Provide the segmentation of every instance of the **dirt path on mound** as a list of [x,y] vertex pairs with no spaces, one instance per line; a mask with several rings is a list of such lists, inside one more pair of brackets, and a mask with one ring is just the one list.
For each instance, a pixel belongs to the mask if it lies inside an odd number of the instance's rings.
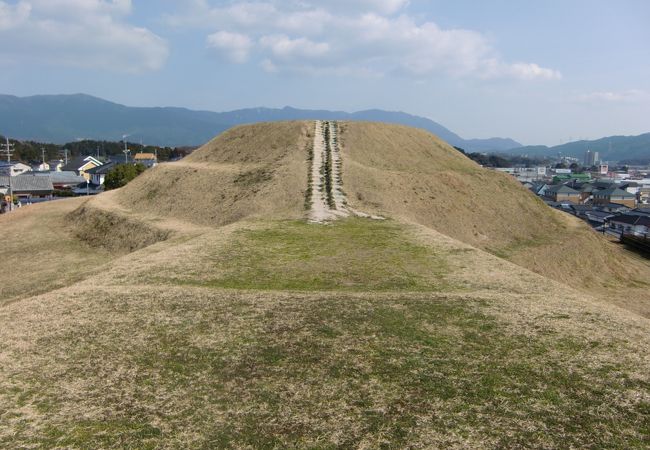
[[310,223],[322,223],[342,217],[347,217],[353,214],[360,217],[370,218],[376,220],[383,220],[383,217],[370,215],[348,207],[347,199],[342,187],[342,161],[338,136],[338,123],[333,121],[316,121],[315,126],[311,172],[310,177],[311,206],[309,216]]
[[313,154],[310,178],[311,200],[310,198],[311,206],[309,217],[310,222],[321,223],[335,219],[336,216],[330,208],[327,201],[325,166],[327,157],[327,144],[325,140],[324,131],[326,123],[322,121],[316,121],[315,126],[313,148]]

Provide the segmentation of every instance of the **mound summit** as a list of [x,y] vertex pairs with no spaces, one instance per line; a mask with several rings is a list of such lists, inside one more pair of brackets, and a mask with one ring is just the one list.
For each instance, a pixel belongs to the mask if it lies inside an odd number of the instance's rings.
[[233,128],[177,163],[160,164],[123,188],[91,199],[73,199],[28,207],[0,218],[12,271],[0,294],[0,444],[7,447],[84,448],[142,447],[265,448],[529,448],[576,447],[645,448],[650,441],[650,321],[649,264],[600,237],[578,220],[549,208],[508,176],[485,170],[430,133],[406,127],[373,123],[304,121],[258,124]]

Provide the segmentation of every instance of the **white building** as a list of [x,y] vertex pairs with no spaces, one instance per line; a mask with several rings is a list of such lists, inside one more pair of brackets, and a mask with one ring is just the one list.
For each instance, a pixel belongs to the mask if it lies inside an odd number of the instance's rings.
[[25,164],[18,162],[5,162],[0,164],[0,175],[5,176],[12,176],[12,177],[26,173],[31,171],[31,167]]

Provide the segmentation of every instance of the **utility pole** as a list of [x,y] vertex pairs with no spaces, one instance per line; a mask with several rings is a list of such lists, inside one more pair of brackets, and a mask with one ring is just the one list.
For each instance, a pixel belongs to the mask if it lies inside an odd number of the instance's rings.
[[127,147],[126,137],[125,135],[123,139],[124,141],[124,148],[123,152],[125,155],[125,164],[128,164],[128,154],[130,151]]
[[42,168],[44,172],[45,170],[45,150],[42,146],[41,148],[42,154]]
[[8,170],[9,170],[8,174],[9,184],[9,192],[8,190],[10,200],[9,201],[9,212],[13,211],[13,199],[12,178],[11,157],[13,153],[13,144],[10,144],[8,137],[5,137],[7,143],[3,144],[3,148],[2,152],[6,155],[9,165]]

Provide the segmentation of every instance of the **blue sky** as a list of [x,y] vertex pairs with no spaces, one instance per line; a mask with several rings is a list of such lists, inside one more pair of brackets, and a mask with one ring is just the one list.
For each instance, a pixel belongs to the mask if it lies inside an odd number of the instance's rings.
[[466,138],[500,136],[514,138],[526,144],[553,144],[608,135],[650,133],[650,2],[643,0],[448,1],[394,0],[266,0],[244,1],[193,0],[0,0],[0,55],[4,63],[0,76],[0,93],[24,95],[83,92],[132,106],[175,106],[220,111],[259,106],[337,109],[351,111],[372,108],[399,110],[430,117]]

